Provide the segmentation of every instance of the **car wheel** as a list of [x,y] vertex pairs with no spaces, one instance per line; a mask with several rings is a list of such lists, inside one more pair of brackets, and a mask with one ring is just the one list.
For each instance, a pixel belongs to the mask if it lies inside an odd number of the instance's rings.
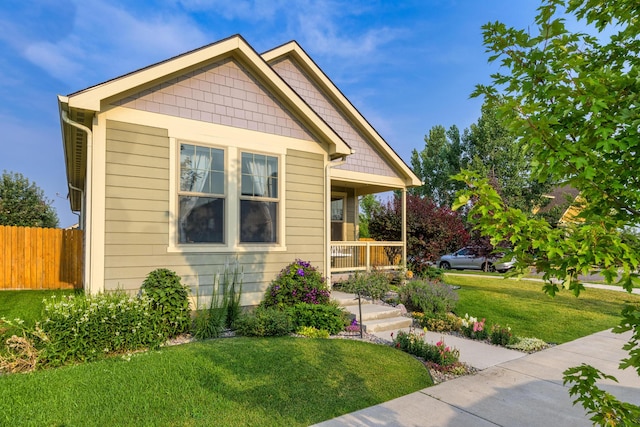
[[495,272],[496,270],[494,265],[486,262],[482,264],[482,271],[489,272]]
[[439,267],[444,270],[450,270],[451,268],[450,264],[449,263],[445,261],[446,262],[441,262]]

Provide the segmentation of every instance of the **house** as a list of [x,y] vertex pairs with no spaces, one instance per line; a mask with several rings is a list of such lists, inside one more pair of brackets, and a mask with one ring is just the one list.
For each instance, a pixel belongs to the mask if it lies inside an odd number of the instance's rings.
[[236,35],[58,99],[71,208],[79,213],[84,234],[84,288],[90,294],[120,289],[135,292],[149,272],[162,266],[176,271],[196,295],[210,294],[216,273],[223,271],[225,263],[237,259],[244,273],[242,305],[257,305],[269,283],[283,267],[297,258],[311,262],[328,277],[337,270],[368,269],[370,245],[381,245],[403,254],[395,260],[402,264],[406,258],[405,236],[398,236],[397,242],[358,242],[358,196],[397,189],[405,196],[407,187],[420,185],[419,179],[297,43],[293,41],[259,55],[241,36]]
[[549,221],[560,226],[583,221],[578,215],[581,210],[581,206],[584,201],[580,195],[578,190],[569,185],[556,186],[549,194],[543,195],[548,201],[544,206],[534,208],[533,214],[541,214],[547,217]]

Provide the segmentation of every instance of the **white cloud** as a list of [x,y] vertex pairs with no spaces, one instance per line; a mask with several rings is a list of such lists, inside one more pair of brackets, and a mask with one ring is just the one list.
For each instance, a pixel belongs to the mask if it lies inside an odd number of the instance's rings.
[[61,80],[65,80],[70,76],[76,75],[82,68],[81,64],[72,59],[74,55],[68,55],[67,52],[61,51],[60,47],[48,42],[35,42],[27,45],[23,51],[23,55],[26,59],[44,69],[51,75]]
[[247,20],[253,22],[264,20],[270,20],[274,19],[276,15],[287,9],[292,7],[291,4],[281,0],[238,0],[234,1],[224,0],[178,0],[178,3],[182,5],[186,10],[197,12],[207,11],[220,15],[229,20],[236,19]]
[[124,8],[114,6],[104,0],[92,0],[79,3],[71,32],[65,37],[55,42],[31,41],[23,42],[22,55],[27,59],[53,76],[69,83],[73,86],[100,83],[106,76],[110,78],[204,45],[207,41],[206,36],[187,15],[160,15],[147,11],[139,16],[135,16]]

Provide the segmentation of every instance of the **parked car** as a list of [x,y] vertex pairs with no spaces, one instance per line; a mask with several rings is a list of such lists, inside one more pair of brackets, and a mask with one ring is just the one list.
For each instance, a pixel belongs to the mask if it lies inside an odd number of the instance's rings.
[[465,247],[455,252],[441,256],[437,264],[440,268],[445,270],[454,269],[460,270],[467,269],[479,270],[492,272],[496,271],[505,272],[514,267],[515,263],[515,259],[507,260],[503,260],[499,255],[492,255],[488,257],[479,255],[479,251],[475,248],[471,247]]

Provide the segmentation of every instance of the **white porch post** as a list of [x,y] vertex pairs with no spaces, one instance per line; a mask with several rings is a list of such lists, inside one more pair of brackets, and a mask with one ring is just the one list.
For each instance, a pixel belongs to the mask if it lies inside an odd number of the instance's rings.
[[406,204],[406,196],[407,192],[406,188],[402,188],[402,224],[401,228],[402,242],[403,243],[402,248],[402,266],[403,270],[407,270],[407,236],[406,223],[407,219]]

